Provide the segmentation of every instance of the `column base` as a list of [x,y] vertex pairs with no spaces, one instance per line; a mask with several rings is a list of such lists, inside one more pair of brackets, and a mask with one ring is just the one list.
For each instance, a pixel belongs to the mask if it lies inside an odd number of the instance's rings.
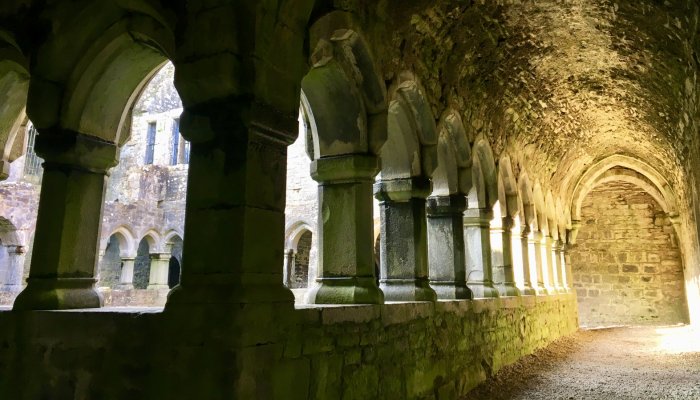
[[560,286],[555,288],[556,292],[556,293],[563,294],[567,293],[567,292],[566,288]]
[[528,285],[526,286],[525,286],[521,289],[519,289],[520,291],[521,296],[533,296],[537,295],[537,290],[532,287]]
[[430,281],[430,285],[435,292],[438,299],[446,300],[467,299],[473,299],[473,292],[467,287],[466,282],[442,281]]
[[386,279],[384,280],[380,280],[380,284],[379,288],[383,291],[385,300],[388,301],[428,301],[433,302],[437,301],[437,294],[430,286],[427,279]]
[[34,278],[30,277],[27,281],[27,286],[16,298],[13,306],[13,310],[52,310],[98,308],[102,307],[103,303],[102,295],[96,290],[95,286],[96,280],[93,278]]
[[485,282],[468,282],[467,284],[468,288],[472,291],[473,298],[495,298],[499,297],[498,289],[497,291],[490,282]]
[[496,284],[495,287],[499,293],[499,297],[515,297],[520,296],[520,290],[516,287],[514,282],[505,282],[507,283]]
[[306,296],[306,302],[309,304],[384,304],[384,294],[376,285],[375,277],[342,277],[340,278],[317,278],[317,285],[309,289]]
[[134,288],[133,284],[120,284],[116,286],[116,289],[121,290],[133,290]]

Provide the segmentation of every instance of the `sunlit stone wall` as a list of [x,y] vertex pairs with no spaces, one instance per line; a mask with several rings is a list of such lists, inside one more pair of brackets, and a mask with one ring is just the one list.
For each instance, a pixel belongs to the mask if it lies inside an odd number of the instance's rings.
[[640,324],[667,324],[687,322],[687,312],[681,256],[674,229],[665,213],[649,194],[629,183],[611,182],[595,188],[585,199],[582,210],[582,225],[577,244],[571,252],[574,285],[578,299],[580,320],[585,325]]
[[[229,371],[234,353],[240,350],[254,367],[265,371],[264,380],[248,374],[235,389],[241,399],[456,399],[501,368],[577,329],[575,298],[571,293],[554,296],[411,303],[338,307],[316,307],[284,311],[273,325],[249,324],[250,332],[262,333],[271,341],[263,343],[254,340],[241,350],[232,339],[250,340],[232,325],[207,319],[193,320],[177,313],[62,312],[0,313],[0,360],[0,398],[144,398],[209,397],[232,391],[229,375],[215,371]],[[210,378],[209,393],[191,393],[185,377],[199,372]],[[200,344],[198,337],[213,328],[226,340],[214,348]],[[151,368],[149,373],[140,373],[166,359],[171,368]],[[158,346],[153,346],[153,338],[158,338]],[[19,357],[23,363],[12,364]]]

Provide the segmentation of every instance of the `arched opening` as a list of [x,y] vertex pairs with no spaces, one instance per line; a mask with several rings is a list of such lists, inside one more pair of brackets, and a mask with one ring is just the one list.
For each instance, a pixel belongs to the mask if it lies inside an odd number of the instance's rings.
[[112,234],[109,238],[107,245],[100,261],[99,272],[98,286],[111,288],[117,285],[120,281],[122,266],[122,261],[120,245],[120,241],[116,234]]
[[168,287],[172,289],[174,287],[180,282],[181,268],[182,257],[183,241],[178,235],[173,235],[169,240],[168,246],[170,247],[170,256],[168,268]]
[[307,230],[299,236],[296,248],[296,253],[294,267],[292,271],[292,276],[290,282],[290,288],[306,288],[308,285],[309,263],[312,241],[312,233]]
[[180,260],[176,256],[171,256],[169,260],[168,275],[168,287],[172,289],[174,287],[180,282],[181,264]]
[[[284,282],[287,287],[291,289],[306,289],[309,285],[310,274],[312,270],[311,266],[315,261],[315,250],[314,252],[315,241],[310,227],[305,222],[296,222],[292,226],[287,234],[285,249]],[[302,292],[298,292],[300,297]]]
[[23,285],[24,270],[25,264],[25,254],[26,250],[23,239],[16,227],[11,221],[3,217],[0,217],[0,290],[7,292],[15,293],[20,291]]
[[150,279],[151,262],[151,258],[150,254],[151,250],[151,246],[147,238],[143,238],[139,243],[134,263],[134,268],[133,285],[135,289],[145,289],[148,287]]
[[[308,123],[301,108],[298,120],[299,135],[295,142],[287,148],[287,165],[285,219],[286,230],[284,250],[283,273],[283,282],[289,289],[298,289],[307,288],[316,276],[317,248],[317,238],[313,238],[311,226],[317,226],[318,210],[318,183],[313,180],[309,172],[311,168],[311,160],[307,154],[311,145],[311,138],[307,135]],[[297,302],[303,302],[303,292],[295,291]]]
[[589,191],[581,203],[580,214],[580,224],[576,244],[570,252],[573,275],[573,284],[578,298],[580,323],[587,326],[628,324],[632,325],[651,324],[671,324],[688,322],[688,313],[686,300],[681,252],[672,220],[653,195],[639,186],[621,177],[601,181]]

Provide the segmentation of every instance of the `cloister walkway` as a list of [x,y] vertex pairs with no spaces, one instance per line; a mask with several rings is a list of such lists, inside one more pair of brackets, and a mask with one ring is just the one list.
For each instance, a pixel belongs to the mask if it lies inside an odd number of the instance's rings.
[[700,331],[684,326],[667,327],[623,327],[600,329],[582,330],[571,336],[560,340],[511,366],[507,367],[472,391],[465,399],[511,400],[520,399],[576,399],[634,400],[681,399],[700,399]]

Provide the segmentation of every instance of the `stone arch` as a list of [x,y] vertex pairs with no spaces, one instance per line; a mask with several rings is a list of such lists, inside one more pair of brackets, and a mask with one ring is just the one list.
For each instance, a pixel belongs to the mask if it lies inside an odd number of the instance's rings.
[[304,288],[308,286],[312,260],[311,254],[314,241],[314,234],[309,224],[303,221],[299,221],[291,225],[286,234],[285,247],[286,256],[284,274],[284,282],[291,288]]
[[315,231],[311,228],[311,224],[305,221],[297,221],[289,226],[285,235],[285,263],[283,271],[283,277],[285,284],[291,288],[303,288],[307,287],[310,279],[315,273],[316,268],[314,267],[315,257],[313,248],[316,244]]
[[[131,108],[145,85],[166,61],[173,58],[175,39],[171,28],[165,24],[166,18],[159,16],[155,9],[140,9],[136,12],[124,15],[122,10],[96,3],[87,6],[74,16],[72,20],[66,22],[65,26],[82,24],[99,27],[90,35],[81,34],[81,42],[71,36],[75,33],[69,30],[59,31],[41,46],[36,57],[38,61],[32,68],[32,82],[29,89],[27,112],[39,130],[59,129],[88,134],[109,142],[123,144],[128,138]],[[65,51],[65,41],[75,43],[75,50]]]
[[16,141],[23,137],[21,128],[26,125],[26,117],[25,110],[29,85],[28,63],[15,41],[10,33],[0,30],[0,91],[3,95],[3,100],[0,104],[0,147],[2,151],[2,165],[0,165],[0,178],[5,179],[9,173],[9,164],[22,153],[17,151]]
[[285,249],[292,249],[296,251],[296,249],[300,236],[306,231],[310,231],[313,235],[314,231],[310,224],[305,221],[297,221],[289,226],[285,235]]
[[533,191],[534,206],[535,215],[536,229],[540,231],[544,234],[548,234],[548,223],[547,212],[545,204],[545,196],[543,192],[541,184],[538,182],[536,182]]
[[528,174],[524,171],[522,171],[518,181],[518,195],[521,207],[521,220],[532,227],[534,227],[536,223],[535,205],[533,191]]
[[559,236],[559,229],[558,227],[559,221],[557,217],[554,198],[551,190],[548,190],[546,195],[545,202],[545,215],[547,219],[548,233],[554,240],[558,240]]
[[[669,215],[674,216],[678,214],[676,196],[668,182],[659,172],[645,162],[626,155],[613,155],[594,164],[579,178],[571,192],[571,217],[574,222],[580,220],[581,212],[581,204],[590,190],[598,184],[600,180],[609,179],[613,176],[619,176],[621,180],[632,181],[654,197]],[[620,167],[637,173],[635,174],[619,171]],[[609,170],[616,170],[622,173],[608,174]]]
[[483,136],[479,136],[475,141],[472,152],[472,173],[473,185],[468,195],[469,202],[471,207],[486,209],[492,209],[495,203],[498,199],[498,192],[497,173],[493,155],[491,148],[487,140]]
[[148,244],[151,253],[155,253],[163,250],[162,246],[165,242],[161,239],[161,235],[154,229],[150,229],[141,235],[141,241],[145,240]]
[[472,183],[471,168],[472,163],[471,156],[471,150],[461,118],[455,110],[448,109],[443,115],[438,126],[439,135],[438,140],[437,165],[432,177],[433,181],[433,195],[439,196],[450,195],[460,193],[466,195],[471,188]]
[[175,242],[178,241],[183,241],[183,234],[179,231],[174,229],[166,232],[163,236],[161,248],[166,249]]
[[311,59],[311,69],[302,80],[301,105],[310,138],[307,136],[309,155],[312,160],[324,157],[348,154],[378,154],[387,137],[386,120],[386,88],[366,42],[357,28],[350,28],[352,18],[346,17],[344,13],[335,12],[325,16],[315,22],[311,29],[311,42],[314,49]]
[[[116,237],[119,243],[120,252],[120,256],[123,258],[129,257],[132,258],[135,256],[137,243],[133,231],[129,227],[122,225],[113,230],[111,234],[105,237],[108,241],[112,236]],[[107,243],[106,242],[102,248],[106,247]]]
[[175,287],[180,281],[182,261],[183,240],[182,235],[178,232],[173,230],[166,234],[163,239],[163,249],[167,251],[170,255],[168,262],[168,278],[167,282],[169,289]]
[[498,162],[497,171],[498,193],[498,199],[500,206],[502,216],[509,216],[513,218],[519,214],[520,208],[518,205],[518,187],[512,167],[510,157],[507,155],[503,155]]
[[432,112],[423,95],[424,91],[411,73],[404,71],[399,77],[397,81],[390,91],[391,95],[387,120],[387,139],[384,145],[392,150],[381,152],[382,180],[401,179],[416,177],[431,177],[436,166],[437,160],[437,145],[438,141],[434,119]]
[[151,260],[151,255],[153,252],[153,246],[157,243],[153,237],[149,235],[145,235],[139,242],[134,263],[133,285],[135,289],[146,289],[150,282]]
[[565,212],[565,208],[561,199],[561,198],[557,197],[555,201],[555,217],[557,222],[558,232],[558,236],[560,240],[565,243],[567,239],[567,230],[569,225],[567,219]]
[[[577,289],[579,316],[582,326],[627,325],[688,323],[688,312],[692,310],[686,264],[689,260],[684,257],[683,239],[679,234],[678,219],[668,212],[668,205],[656,186],[643,175],[625,167],[614,167],[601,174],[586,194],[581,205],[580,224],[575,224],[569,235],[568,242],[577,245],[570,248],[570,260],[573,282]],[[605,291],[605,282],[619,282],[612,291]],[[588,280],[593,273],[598,279]]]

